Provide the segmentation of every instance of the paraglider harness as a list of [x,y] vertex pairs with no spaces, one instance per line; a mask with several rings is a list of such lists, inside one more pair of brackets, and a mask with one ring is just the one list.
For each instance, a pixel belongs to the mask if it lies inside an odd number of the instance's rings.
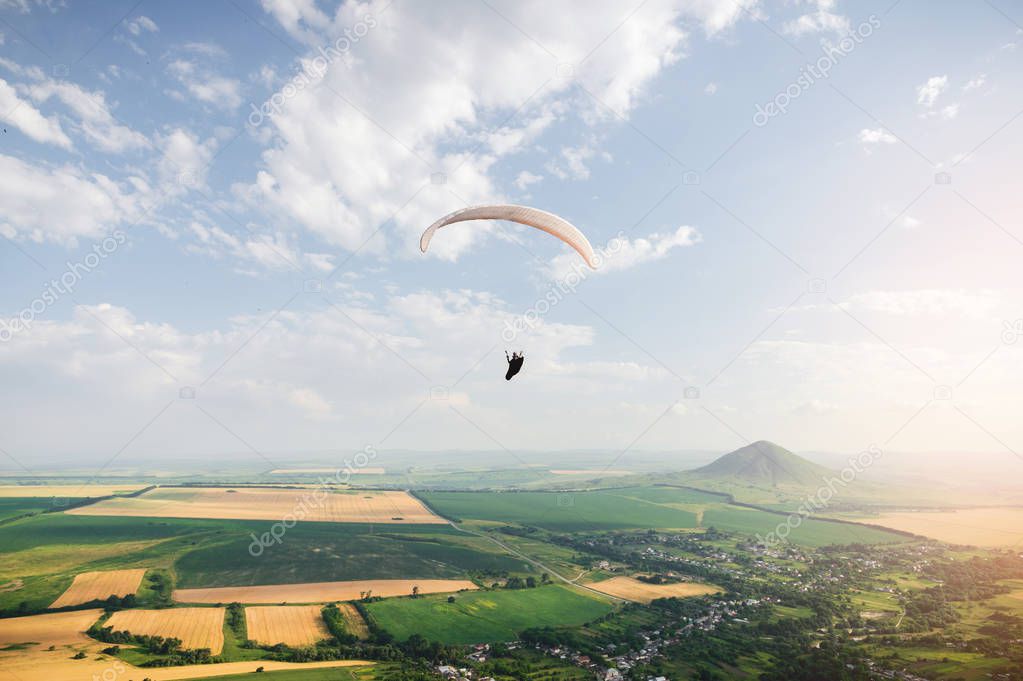
[[520,370],[524,361],[524,357],[522,353],[517,353],[513,352],[510,358],[506,350],[506,358],[508,362],[508,367],[505,378],[510,381]]

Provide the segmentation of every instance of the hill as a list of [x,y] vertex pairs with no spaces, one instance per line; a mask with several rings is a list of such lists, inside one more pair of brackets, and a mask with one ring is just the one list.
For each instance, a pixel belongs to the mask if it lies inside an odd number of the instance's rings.
[[837,472],[809,461],[772,442],[761,440],[724,455],[707,465],[687,472],[692,479],[723,479],[733,483],[744,483],[760,487],[815,487],[821,485],[824,478],[838,475]]

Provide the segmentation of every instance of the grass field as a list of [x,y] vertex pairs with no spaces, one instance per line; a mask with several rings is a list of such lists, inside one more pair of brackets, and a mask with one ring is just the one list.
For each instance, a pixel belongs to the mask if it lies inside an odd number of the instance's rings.
[[321,603],[359,600],[367,592],[371,592],[372,596],[389,597],[411,595],[414,586],[419,586],[419,593],[445,593],[477,588],[473,582],[466,580],[427,580],[363,580],[332,582],[226,587],[175,590],[173,596],[177,602],[210,604],[235,602],[242,603]]
[[368,604],[367,611],[375,623],[402,641],[417,632],[428,639],[451,644],[463,644],[512,640],[524,629],[543,626],[578,625],[597,618],[613,610],[610,603],[596,597],[566,587],[553,585],[533,589],[488,591],[457,594],[452,604],[443,596],[391,599]]
[[634,602],[647,603],[659,598],[686,597],[704,595],[721,592],[719,588],[703,584],[688,582],[655,585],[646,583],[631,577],[617,576],[606,580],[586,584],[586,586],[606,594]]
[[111,499],[69,510],[68,514],[94,516],[127,516],[173,518],[262,520],[279,521],[285,518],[295,518],[308,522],[404,524],[434,524],[442,522],[417,499],[405,492],[391,491],[296,489],[286,488],[183,488],[159,488],[136,497]]
[[38,513],[56,508],[54,498],[32,497],[18,498],[14,497],[8,498],[0,497],[0,522],[27,514],[32,513]]
[[[766,536],[787,519],[784,515],[728,504],[722,495],[688,489],[668,487],[643,487],[567,493],[519,492],[424,492],[419,495],[439,513],[450,518],[530,525],[554,531],[587,531],[641,528],[687,528],[710,527],[752,535]],[[859,525],[804,518],[788,537],[791,542],[815,546],[855,543],[879,543],[905,541],[900,535]]]

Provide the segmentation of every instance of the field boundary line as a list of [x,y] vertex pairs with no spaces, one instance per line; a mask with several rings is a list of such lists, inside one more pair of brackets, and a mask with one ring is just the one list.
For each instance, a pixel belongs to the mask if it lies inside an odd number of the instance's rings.
[[460,527],[454,521],[449,521],[452,527],[458,531],[489,540],[509,553],[518,557],[552,575],[568,586],[584,590],[601,598],[628,603],[628,600],[600,592],[584,585],[578,584],[562,575],[553,569],[497,539],[487,534],[480,533]]

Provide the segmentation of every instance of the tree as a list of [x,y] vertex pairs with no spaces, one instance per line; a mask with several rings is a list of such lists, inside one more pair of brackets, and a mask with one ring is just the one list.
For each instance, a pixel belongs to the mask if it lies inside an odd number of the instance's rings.
[[413,585],[412,590],[412,596],[413,598],[417,598],[419,594],[419,586],[417,585]]

